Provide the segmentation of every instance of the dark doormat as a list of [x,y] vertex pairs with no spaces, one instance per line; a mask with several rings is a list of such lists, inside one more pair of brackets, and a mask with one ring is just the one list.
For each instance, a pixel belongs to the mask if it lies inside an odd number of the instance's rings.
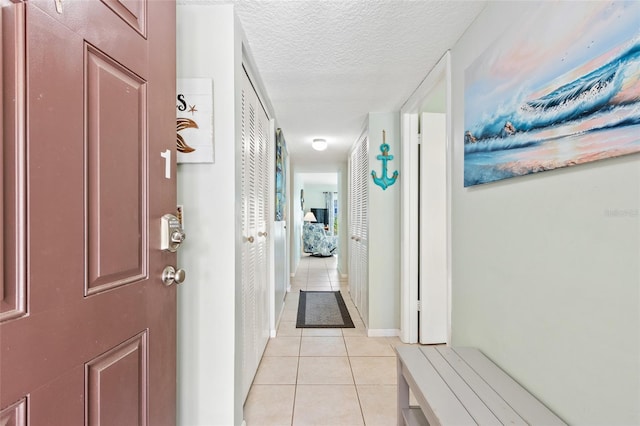
[[344,301],[339,291],[306,291],[300,290],[296,328],[355,328]]

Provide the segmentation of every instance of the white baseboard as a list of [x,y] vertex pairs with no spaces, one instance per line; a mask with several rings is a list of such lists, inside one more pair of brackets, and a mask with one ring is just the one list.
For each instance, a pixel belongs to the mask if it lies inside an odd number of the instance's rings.
[[[275,329],[270,329],[270,337],[273,338],[277,337],[277,330],[279,326],[282,319],[282,317],[284,313],[285,304],[283,303],[281,310],[277,316],[277,318],[275,324]],[[287,290],[288,292],[290,289],[290,285]]]
[[368,337],[395,337],[400,335],[400,330],[398,329],[368,329],[367,332]]
[[344,278],[348,278],[348,274],[344,273],[338,268],[338,273],[339,273],[341,278],[346,279]]

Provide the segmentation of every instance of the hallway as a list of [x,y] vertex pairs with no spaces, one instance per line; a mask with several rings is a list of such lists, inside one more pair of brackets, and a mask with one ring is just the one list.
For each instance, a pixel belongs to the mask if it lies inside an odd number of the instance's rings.
[[[394,347],[402,342],[396,337],[384,337],[372,338],[366,336],[364,326],[348,293],[348,281],[340,279],[336,266],[336,257],[323,258],[306,256],[301,259],[295,277],[291,281],[291,292],[287,294],[282,318],[276,338],[270,339],[261,362],[245,405],[245,418],[247,426],[292,425],[354,426],[358,425],[383,426],[396,424],[396,361]],[[295,327],[300,290],[341,291],[356,329],[299,329]]]

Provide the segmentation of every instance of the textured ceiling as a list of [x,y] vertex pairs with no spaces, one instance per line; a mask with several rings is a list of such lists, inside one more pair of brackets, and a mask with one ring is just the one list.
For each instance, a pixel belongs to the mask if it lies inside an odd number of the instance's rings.
[[[483,8],[487,1],[375,0],[304,0],[224,1],[212,0],[198,3],[233,3],[245,32],[251,53],[274,109],[278,124],[283,130],[292,162],[298,171],[336,171],[338,162],[345,162],[349,148],[361,132],[368,112],[397,111],[448,49],[452,47]],[[323,152],[313,151],[310,146],[313,138],[325,138],[330,146]]]

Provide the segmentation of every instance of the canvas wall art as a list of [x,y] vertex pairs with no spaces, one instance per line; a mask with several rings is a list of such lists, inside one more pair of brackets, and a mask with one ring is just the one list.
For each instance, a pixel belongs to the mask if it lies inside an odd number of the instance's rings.
[[287,152],[285,140],[281,129],[279,127],[276,131],[276,159],[275,182],[275,189],[276,193],[275,204],[275,221],[282,221],[286,220],[286,162]]
[[640,152],[640,1],[615,1],[611,2],[541,2],[533,12],[512,26],[465,70],[464,187],[573,165]]
[[213,92],[212,79],[194,78],[177,79],[176,109],[177,113],[177,163],[214,163],[213,124]]

